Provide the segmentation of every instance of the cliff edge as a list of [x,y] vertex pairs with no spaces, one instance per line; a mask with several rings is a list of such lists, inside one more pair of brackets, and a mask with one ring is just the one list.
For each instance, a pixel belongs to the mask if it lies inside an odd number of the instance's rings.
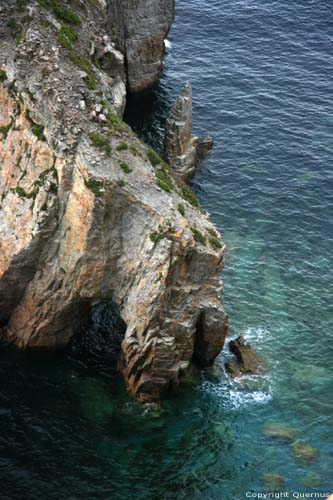
[[0,323],[5,338],[23,348],[61,348],[67,345],[81,321],[88,317],[92,307],[100,302],[112,299],[118,306],[126,327],[119,364],[129,390],[144,402],[158,399],[163,391],[179,384],[190,376],[194,364],[209,365],[222,348],[227,331],[227,317],[222,306],[222,285],[220,278],[225,248],[215,228],[189,188],[176,177],[156,153],[141,142],[121,118],[126,96],[126,56],[120,51],[108,31],[109,7],[97,1],[65,3],[41,0],[37,2],[7,2],[0,10]]

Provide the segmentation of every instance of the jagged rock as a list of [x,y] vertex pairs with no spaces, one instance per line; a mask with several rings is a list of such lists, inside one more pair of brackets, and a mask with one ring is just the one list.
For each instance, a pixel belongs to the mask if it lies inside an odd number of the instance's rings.
[[246,343],[245,338],[241,336],[234,340],[229,342],[229,346],[230,350],[236,357],[235,361],[228,362],[225,366],[227,370],[232,376],[237,377],[245,373],[249,373],[254,374],[261,373],[265,368],[265,364],[261,357]]
[[192,137],[192,86],[187,84],[172,107],[166,122],[164,155],[167,161],[172,167],[180,178],[185,181],[191,179],[195,173],[198,161],[209,154],[213,146],[213,138],[209,136],[205,138]]
[[[106,12],[94,2],[85,2],[79,29],[73,26],[77,39],[71,50],[65,48],[59,32],[61,28],[52,9],[44,9],[36,2],[32,19],[12,8],[17,4],[10,1],[1,9],[0,74],[0,321],[3,336],[23,348],[63,348],[67,346],[81,322],[86,320],[95,305],[112,298],[119,308],[126,330],[118,363],[130,391],[143,401],[157,400],[163,391],[178,385],[192,373],[195,358],[200,358],[202,364],[210,363],[223,346],[227,325],[227,317],[221,304],[222,286],[220,275],[223,266],[224,248],[214,227],[192,194],[171,175],[157,155],[144,145],[121,119],[121,106],[116,106],[116,90],[124,72],[109,74],[110,68],[95,67],[92,60],[102,39],[108,34],[104,31]],[[22,30],[18,44],[6,27],[14,11]],[[49,58],[51,72],[45,71],[41,53]],[[99,111],[105,115],[107,122],[98,122]],[[177,210],[181,202],[185,216]],[[211,232],[217,235],[211,245]],[[87,75],[85,79],[79,78],[81,71]]]
[[131,92],[140,92],[158,82],[162,67],[162,60],[165,49],[164,42],[170,29],[174,16],[174,8],[175,0],[114,0],[108,2],[108,25],[111,36],[117,47],[126,57],[128,85]]

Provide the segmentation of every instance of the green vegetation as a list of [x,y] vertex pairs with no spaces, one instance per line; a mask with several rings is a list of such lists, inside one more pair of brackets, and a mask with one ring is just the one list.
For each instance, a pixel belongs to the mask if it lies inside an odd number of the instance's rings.
[[163,278],[163,273],[161,272],[159,272],[158,279],[160,282]]
[[40,6],[49,9],[47,8],[52,8],[54,2],[51,0],[38,0],[38,2]]
[[57,18],[60,20],[69,24],[76,25],[80,25],[81,23],[80,17],[73,11],[70,8],[61,6],[59,4],[55,3],[53,6],[53,11]]
[[[28,192],[20,186],[17,186],[15,189],[11,190],[15,192],[19,197],[23,199],[31,199],[35,200],[36,197],[39,192],[40,188],[44,185],[47,177],[49,173],[53,172],[53,176],[57,181],[57,173],[56,169],[52,167],[52,168],[47,169],[40,174],[38,178],[35,182],[32,191]],[[52,182],[50,185],[50,192],[57,194],[58,187],[56,182]],[[25,176],[22,174],[21,179]]]
[[19,12],[23,12],[25,9],[27,5],[27,0],[16,0],[16,7]]
[[169,173],[167,169],[168,168],[163,167],[157,171],[155,175],[156,175],[157,183],[158,187],[169,193],[174,190],[174,186],[172,178]]
[[116,151],[121,151],[128,150],[128,146],[127,142],[123,141],[119,143],[116,148],[118,150]]
[[32,132],[38,139],[39,140],[44,141],[46,140],[44,134],[44,126],[41,125],[34,122],[31,117],[30,115],[30,111],[28,110],[26,110],[25,115],[26,118],[30,124]]
[[131,153],[135,156],[138,156],[139,154],[138,150],[137,149],[134,145],[131,145],[130,148]]
[[209,242],[213,249],[217,250],[222,248],[222,243],[216,238],[214,237],[209,239]]
[[62,6],[58,1],[52,0],[38,0],[39,5],[44,8],[53,10],[53,12],[58,19],[59,20],[67,23],[73,25],[80,25],[81,23],[80,17],[71,9],[67,7]]
[[150,234],[150,238],[153,243],[157,243],[164,238],[164,237],[163,233],[157,232],[153,232],[151,233]]
[[97,197],[101,197],[103,196],[102,185],[103,187],[102,182],[98,181],[94,179],[88,179],[90,180],[85,180],[85,184],[88,189]]
[[7,26],[10,30],[11,35],[16,42],[17,46],[21,38],[21,33],[22,29],[20,25],[18,24],[14,18],[12,18],[8,21]]
[[40,21],[42,26],[46,27],[50,27],[53,25],[46,19],[41,19],[41,21]]
[[110,112],[109,112],[107,116],[107,120],[106,125],[115,130],[119,132],[121,132],[122,131],[124,127],[124,123],[122,121],[117,115]]
[[3,81],[7,80],[7,75],[5,71],[1,69],[0,70],[0,82],[5,82]]
[[204,245],[206,245],[206,239],[205,237],[200,231],[193,227],[190,227],[191,231],[196,242],[200,243]]
[[201,210],[202,209],[196,196],[192,191],[186,184],[181,181],[177,182],[179,189],[180,187],[180,194],[184,200],[188,201],[192,206],[196,208]]
[[126,182],[122,179],[119,179],[117,182],[119,187],[124,187],[125,183]]
[[87,87],[91,90],[96,90],[96,83],[90,62],[87,58],[80,56],[76,54],[72,53],[69,57],[70,60],[83,71],[85,72],[87,76],[86,80],[87,84]]
[[179,203],[178,206],[178,210],[180,214],[184,217],[185,215],[185,208],[183,204],[181,203]]
[[154,167],[162,163],[162,161],[160,157],[153,149],[149,148],[147,152],[147,156],[150,162]]
[[72,49],[77,41],[78,40],[78,36],[76,32],[69,26],[63,23],[61,23],[61,27],[58,31],[57,33],[57,37],[59,42],[64,48],[68,49]]
[[5,126],[1,126],[0,128],[0,132],[2,135],[4,141],[7,138],[9,131],[11,128],[13,124],[13,118],[12,118],[10,123],[9,124]]
[[168,236],[171,230],[171,225],[170,221],[166,220],[164,226],[160,225],[159,224],[158,231],[154,231],[150,233],[150,239],[153,243],[157,243]]
[[120,163],[120,167],[124,172],[124,173],[128,174],[132,172],[132,170],[127,163],[123,162]]
[[34,198],[36,197],[35,190],[33,190],[29,193],[26,192],[25,189],[19,186],[18,185],[15,189],[15,191],[20,198],[25,198],[29,199]]
[[91,142],[92,145],[100,149],[104,150],[105,154],[109,157],[111,156],[111,152],[112,152],[110,144],[108,139],[105,138],[98,133],[96,132],[90,132],[89,134],[89,138]]

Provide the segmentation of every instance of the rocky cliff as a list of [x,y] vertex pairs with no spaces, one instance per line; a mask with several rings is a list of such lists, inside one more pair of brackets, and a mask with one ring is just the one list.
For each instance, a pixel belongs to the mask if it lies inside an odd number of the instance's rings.
[[125,100],[126,65],[123,54],[117,50],[107,29],[109,10],[97,1],[62,3],[45,0],[30,2],[6,2],[0,9],[0,319],[2,336],[23,348],[61,348],[67,345],[81,321],[87,318],[93,305],[112,299],[118,306],[126,328],[119,365],[130,391],[143,401],[157,400],[163,391],[177,385],[189,377],[195,364],[208,365],[221,350],[227,330],[227,317],[221,304],[222,292],[220,273],[223,265],[224,247],[219,235],[194,195],[169,169],[156,153],[142,143],[121,119]]
[[128,87],[131,92],[138,92],[144,90],[158,81],[162,67],[162,58],[164,51],[164,41],[170,29],[174,15],[174,6],[175,0],[108,0],[108,27],[117,46],[125,55],[128,79]]

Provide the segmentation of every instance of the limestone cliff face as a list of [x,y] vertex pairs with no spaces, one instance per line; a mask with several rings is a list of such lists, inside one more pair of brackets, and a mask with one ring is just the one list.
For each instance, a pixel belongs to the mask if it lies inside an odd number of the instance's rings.
[[222,292],[220,273],[223,265],[224,247],[216,230],[190,190],[170,173],[168,166],[151,150],[144,145],[120,118],[125,97],[124,60],[104,31],[106,11],[92,2],[77,10],[44,8],[32,1],[18,13],[14,3],[1,7],[0,78],[0,320],[3,336],[23,348],[60,348],[66,346],[82,320],[87,317],[93,305],[111,298],[116,302],[127,325],[120,366],[129,390],[143,401],[157,400],[163,391],[180,383],[190,375],[194,363],[204,366],[211,363],[222,347],[227,330],[227,317],[221,304]]
[[144,90],[158,81],[162,67],[162,59],[164,52],[164,41],[170,29],[174,15],[174,6],[175,0],[108,0],[108,26],[118,49],[125,55],[127,68],[128,85],[131,92],[138,92]]

